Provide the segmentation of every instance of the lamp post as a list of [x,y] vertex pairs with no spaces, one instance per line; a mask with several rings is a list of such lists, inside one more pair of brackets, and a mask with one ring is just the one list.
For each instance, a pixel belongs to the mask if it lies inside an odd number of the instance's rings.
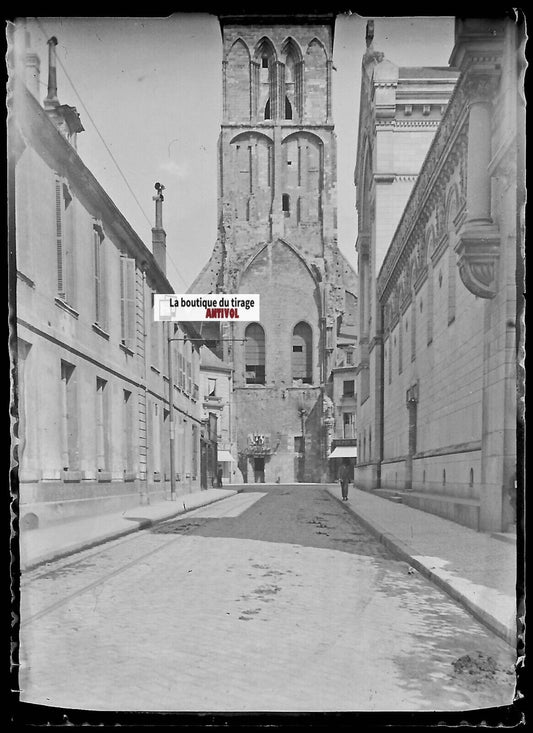
[[302,407],[298,409],[299,414],[301,421],[301,426],[302,440],[301,447],[302,451],[301,476],[301,481],[304,482],[305,474],[305,418],[308,413],[306,409]]

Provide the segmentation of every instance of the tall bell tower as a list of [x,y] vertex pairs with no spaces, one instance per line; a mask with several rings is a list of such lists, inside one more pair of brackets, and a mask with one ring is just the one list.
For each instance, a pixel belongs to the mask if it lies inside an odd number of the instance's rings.
[[[337,248],[336,195],[336,147],[331,100],[334,15],[278,16],[227,16],[220,16],[223,45],[223,115],[219,144],[219,230],[212,256],[192,287],[195,292],[260,293],[262,318],[258,324],[223,324],[220,355],[234,365],[235,413],[240,466],[248,480],[320,480],[327,465],[327,435],[323,424],[327,405],[325,386],[334,358],[340,322],[345,314],[354,315],[357,299],[356,275]],[[258,435],[264,439],[260,448],[253,442]],[[239,337],[247,340],[240,342],[228,340]]]

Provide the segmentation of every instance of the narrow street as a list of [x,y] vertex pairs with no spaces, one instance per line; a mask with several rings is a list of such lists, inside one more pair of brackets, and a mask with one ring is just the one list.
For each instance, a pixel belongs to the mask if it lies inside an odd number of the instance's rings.
[[[126,537],[40,567],[23,575],[21,589],[21,700],[45,705],[98,710],[236,711],[461,710],[510,704],[514,690],[513,651],[438,589],[394,557],[356,522],[339,502],[318,485],[250,485],[244,492]],[[479,663],[468,669],[468,659]]]

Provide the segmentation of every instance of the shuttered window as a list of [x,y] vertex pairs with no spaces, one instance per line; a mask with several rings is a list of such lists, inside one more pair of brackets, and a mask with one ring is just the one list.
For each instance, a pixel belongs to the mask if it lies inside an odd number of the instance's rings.
[[61,409],[62,427],[61,431],[62,451],[62,468],[66,470],[78,470],[79,464],[77,387],[75,373],[75,366],[61,360],[61,393],[60,397],[61,403]]
[[265,384],[265,337],[263,328],[258,323],[252,323],[246,328],[245,335],[245,376],[247,384]]
[[93,226],[93,251],[94,273],[94,307],[95,322],[100,326],[105,328],[107,324],[107,319],[105,293],[105,275],[104,256],[103,241],[104,239],[102,230],[97,226]]
[[64,260],[63,233],[63,213],[62,186],[60,181],[56,181],[56,244],[57,266],[57,288],[58,296],[63,299],[66,298],[64,277],[65,273]]
[[98,471],[107,471],[108,467],[110,443],[109,427],[109,411],[108,398],[107,381],[97,377],[96,382],[96,417],[95,421],[96,433],[96,458]]
[[121,257],[120,266],[121,264],[120,273],[121,277],[120,281],[121,311],[121,339],[123,344],[130,349],[134,351],[136,331],[136,276],[135,261],[133,258]]
[[186,367],[187,383],[186,390],[188,394],[192,394],[192,365],[190,361],[186,361]]
[[66,184],[59,179],[56,179],[55,190],[56,247],[57,279],[57,293],[59,297],[72,305],[74,301],[74,251],[72,213],[72,197]]
[[122,435],[123,439],[122,446],[122,455],[124,472],[133,472],[134,460],[133,431],[134,427],[133,400],[132,392],[123,389],[122,412]]

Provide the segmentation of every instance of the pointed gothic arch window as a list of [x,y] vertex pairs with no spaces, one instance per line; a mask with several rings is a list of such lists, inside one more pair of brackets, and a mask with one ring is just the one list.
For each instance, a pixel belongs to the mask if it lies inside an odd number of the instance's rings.
[[278,114],[274,100],[280,98],[276,96],[276,76],[277,78],[276,52],[272,43],[269,38],[263,37],[255,47],[254,58],[255,69],[254,76],[253,101],[254,113],[259,119],[271,119]]
[[261,325],[257,323],[250,323],[245,330],[245,374],[246,384],[265,384],[265,336],[264,331]]
[[292,106],[290,102],[288,97],[286,95],[285,100],[285,119],[288,120],[292,120],[293,116],[292,110]]
[[301,51],[298,45],[292,38],[288,38],[283,45],[281,51],[281,60],[284,65],[284,72],[281,93],[281,98],[285,100],[284,119],[301,118],[302,112],[303,85],[302,68],[302,56]]
[[312,330],[309,324],[302,321],[294,327],[292,338],[292,376],[293,380],[300,380],[306,384],[312,384]]

